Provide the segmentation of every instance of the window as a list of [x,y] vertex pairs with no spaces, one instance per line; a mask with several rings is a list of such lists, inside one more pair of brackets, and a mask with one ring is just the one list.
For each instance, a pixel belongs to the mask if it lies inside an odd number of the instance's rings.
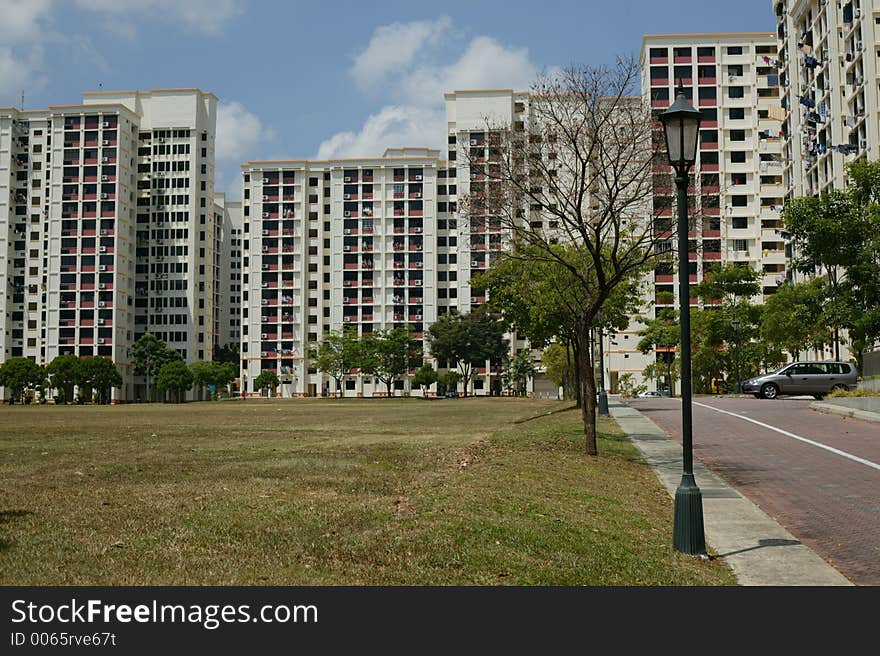
[[657,57],[662,58],[668,56],[668,52],[667,48],[650,48],[650,57],[654,58]]
[[732,228],[737,229],[748,229],[748,219],[745,217],[734,217],[732,220]]
[[728,111],[728,115],[729,119],[734,120],[740,120],[745,118],[745,108],[730,108]]
[[727,55],[743,55],[743,50],[742,46],[728,46],[727,51]]
[[746,151],[731,151],[731,163],[746,163]]
[[732,247],[733,251],[740,252],[748,252],[748,241],[745,239],[732,239]]
[[736,142],[740,142],[745,141],[745,130],[738,129],[730,131],[730,140]]
[[733,207],[746,207],[748,204],[748,197],[745,195],[734,195],[731,199],[731,203]]
[[733,99],[744,98],[744,87],[737,86],[735,87],[729,87],[728,92],[728,97]]

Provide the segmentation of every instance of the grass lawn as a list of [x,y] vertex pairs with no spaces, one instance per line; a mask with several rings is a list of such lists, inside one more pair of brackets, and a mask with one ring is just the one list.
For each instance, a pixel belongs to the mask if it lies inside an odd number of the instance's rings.
[[520,423],[514,421],[568,406],[559,402],[522,399],[416,400],[350,400],[258,401],[103,407],[0,406],[0,584],[160,585],[207,584],[616,584],[732,584],[733,576],[723,564],[686,558],[671,549],[672,501],[613,422],[602,421],[599,460],[584,457],[577,413],[568,411]]

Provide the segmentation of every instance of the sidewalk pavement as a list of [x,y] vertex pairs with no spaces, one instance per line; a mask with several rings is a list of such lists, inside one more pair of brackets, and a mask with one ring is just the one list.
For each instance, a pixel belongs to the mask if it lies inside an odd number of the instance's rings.
[[864,421],[876,423],[880,423],[880,413],[845,406],[833,403],[821,402],[815,402],[810,405],[811,409],[827,414],[831,414],[858,419]]
[[[740,585],[763,586],[843,586],[852,585],[845,577],[751,502],[694,458],[694,473],[703,496],[704,527],[707,544],[731,567]],[[682,474],[682,447],[655,424],[639,412],[616,399],[609,399],[610,412],[643,455],[673,498]]]

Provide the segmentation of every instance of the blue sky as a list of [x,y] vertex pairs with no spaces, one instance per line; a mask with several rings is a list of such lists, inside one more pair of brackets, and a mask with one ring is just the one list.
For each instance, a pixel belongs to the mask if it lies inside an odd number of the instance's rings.
[[612,61],[615,54],[638,51],[643,33],[738,31],[771,31],[775,28],[770,0],[741,0],[736,3],[641,0],[621,1],[463,2],[425,3],[403,2],[316,2],[237,0],[0,0],[0,105],[18,105],[23,90],[26,108],[78,102],[83,90],[200,87],[220,97],[218,128],[218,188],[238,197],[238,164],[245,159],[379,155],[386,145],[443,145],[442,92],[453,88],[498,87],[526,88],[540,70],[575,63],[598,65]]

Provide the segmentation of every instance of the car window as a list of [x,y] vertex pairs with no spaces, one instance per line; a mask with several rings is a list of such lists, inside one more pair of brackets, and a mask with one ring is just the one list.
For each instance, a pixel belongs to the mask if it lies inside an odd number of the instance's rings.
[[827,374],[826,365],[819,363],[811,363],[806,365],[807,369],[806,374]]
[[794,365],[782,373],[793,375],[801,375],[807,373],[807,366],[809,365],[803,364]]

